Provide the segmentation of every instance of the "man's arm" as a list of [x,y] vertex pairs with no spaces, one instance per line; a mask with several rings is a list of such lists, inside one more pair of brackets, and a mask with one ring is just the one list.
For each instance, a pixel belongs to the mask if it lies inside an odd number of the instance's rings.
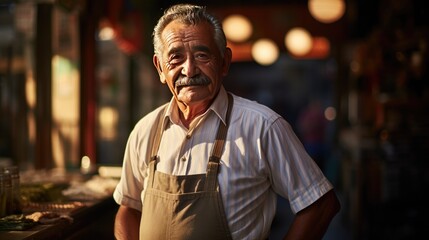
[[296,240],[300,239],[311,240],[322,239],[331,221],[335,215],[339,212],[340,208],[340,204],[336,195],[334,191],[331,190],[320,198],[315,202],[306,208],[298,212],[295,217],[284,239],[292,239]]
[[122,240],[139,240],[139,231],[141,215],[141,212],[129,207],[123,206],[121,205],[119,208],[115,218],[114,231],[115,239]]

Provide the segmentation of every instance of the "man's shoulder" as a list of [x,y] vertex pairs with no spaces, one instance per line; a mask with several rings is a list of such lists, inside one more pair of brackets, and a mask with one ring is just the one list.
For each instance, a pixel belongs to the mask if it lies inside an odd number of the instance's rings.
[[163,114],[165,109],[168,107],[168,103],[166,103],[156,108],[141,118],[136,124],[134,128],[137,129],[142,128],[140,127],[150,128],[157,122],[162,120],[161,118],[161,114]]
[[259,118],[268,121],[273,121],[276,119],[281,118],[281,116],[269,107],[258,102],[257,101],[242,97],[233,94],[234,98],[233,112],[238,115],[242,117],[253,118]]

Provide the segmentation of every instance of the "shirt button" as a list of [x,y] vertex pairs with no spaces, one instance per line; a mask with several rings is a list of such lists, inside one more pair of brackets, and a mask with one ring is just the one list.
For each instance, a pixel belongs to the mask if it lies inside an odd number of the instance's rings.
[[188,139],[192,138],[191,137],[191,134],[187,134],[186,137]]
[[185,159],[187,158],[183,157],[182,156],[181,161],[185,162],[187,160]]

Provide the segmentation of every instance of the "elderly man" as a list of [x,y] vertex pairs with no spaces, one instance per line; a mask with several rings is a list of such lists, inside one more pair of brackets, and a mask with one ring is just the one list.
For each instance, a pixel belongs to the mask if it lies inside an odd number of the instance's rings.
[[124,157],[122,177],[114,193],[114,198],[120,206],[115,221],[115,235],[117,239],[187,239],[267,239],[276,210],[277,194],[288,199],[295,216],[285,239],[321,239],[340,206],[331,184],[307,153],[287,122],[279,115],[267,107],[227,92],[222,84],[223,77],[227,75],[231,60],[232,52],[226,45],[225,35],[218,20],[206,12],[204,7],[186,4],[171,6],[160,19],[153,32],[154,54],[153,61],[162,83],[167,85],[173,96],[170,102],[156,109],[141,119],[130,134]]

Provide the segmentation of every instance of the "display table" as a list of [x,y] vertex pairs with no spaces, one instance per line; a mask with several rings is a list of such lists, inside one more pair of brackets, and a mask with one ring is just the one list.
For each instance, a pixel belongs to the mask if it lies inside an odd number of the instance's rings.
[[113,227],[114,217],[118,206],[111,197],[107,197],[104,199],[89,203],[84,203],[84,206],[74,210],[70,213],[70,217],[74,220],[71,222],[64,219],[52,224],[38,224],[26,230],[12,231],[0,231],[0,239],[15,240],[20,240],[29,239],[38,240],[47,239],[51,240],[58,239],[78,239],[80,240],[89,239],[93,240],[114,239],[113,234]]
[[[66,202],[42,202],[31,204],[27,204],[23,211],[25,218],[33,214],[46,213],[54,213],[58,217],[51,221],[30,221],[35,225],[22,230],[0,230],[0,240],[22,240],[26,239],[39,240],[45,239],[54,240],[58,239],[61,240],[71,239],[82,240],[105,240],[114,239],[113,230],[114,219],[118,206],[114,201],[110,192],[111,188],[107,194],[102,186],[105,181],[98,177],[94,180],[86,181],[76,184],[69,184],[73,187],[61,192],[82,197],[85,199]],[[94,190],[101,189],[103,194],[98,194],[93,195],[89,194],[88,186]],[[73,179],[69,175],[64,178]],[[97,196],[92,198],[90,196]]]

